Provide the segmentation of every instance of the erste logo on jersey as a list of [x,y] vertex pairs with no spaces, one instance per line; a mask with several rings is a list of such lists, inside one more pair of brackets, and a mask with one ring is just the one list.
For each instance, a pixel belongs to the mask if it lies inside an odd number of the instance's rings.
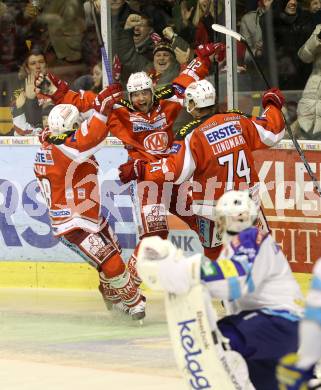
[[129,118],[132,123],[132,128],[134,133],[146,131],[160,130],[165,128],[168,125],[165,113],[162,113],[158,115],[153,119],[147,119],[134,113],[135,114],[130,114]]
[[144,140],[144,146],[147,152],[151,154],[157,154],[161,152],[167,152],[168,140],[168,134],[165,132],[156,132],[147,136]]
[[231,121],[215,127],[204,132],[204,134],[206,138],[210,145],[212,145],[222,141],[233,137],[242,133],[241,127],[239,121]]
[[35,159],[35,164],[50,165],[54,165],[54,160],[53,162],[52,154],[51,150],[41,150],[37,152]]

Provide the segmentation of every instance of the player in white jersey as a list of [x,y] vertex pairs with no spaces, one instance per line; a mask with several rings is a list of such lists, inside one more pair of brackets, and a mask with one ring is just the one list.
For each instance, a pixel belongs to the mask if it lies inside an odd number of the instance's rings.
[[197,284],[201,283],[206,287],[212,297],[224,300],[229,315],[218,321],[217,325],[222,334],[229,339],[231,348],[241,354],[247,363],[251,381],[257,390],[273,390],[278,388],[275,373],[277,362],[283,354],[297,351],[297,333],[301,310],[302,296],[298,285],[293,276],[285,256],[270,235],[262,232],[254,226],[259,210],[246,191],[229,191],[220,198],[216,207],[217,225],[223,237],[224,245],[216,263],[200,255],[187,258],[170,241],[147,237],[143,242],[138,257],[138,271],[144,282],[152,288],[155,283],[169,293],[178,294],[187,294]]
[[307,295],[304,316],[299,326],[299,350],[297,354],[289,354],[282,358],[277,369],[277,375],[280,390],[296,390],[321,389],[321,383],[320,379],[313,379],[315,366],[321,358],[321,259],[319,259],[315,265],[313,271],[313,275],[310,289]]

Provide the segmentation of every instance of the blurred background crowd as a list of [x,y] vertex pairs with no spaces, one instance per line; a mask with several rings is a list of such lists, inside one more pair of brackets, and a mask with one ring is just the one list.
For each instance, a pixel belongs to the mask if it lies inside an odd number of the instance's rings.
[[[28,135],[33,131],[18,123],[23,113],[30,128],[45,126],[48,113],[52,106],[51,100],[38,98],[34,91],[34,78],[37,73],[49,71],[68,82],[74,90],[91,90],[98,93],[102,87],[102,62],[93,17],[93,11],[101,23],[101,0],[88,1],[82,0],[3,0],[0,4],[0,135]],[[298,139],[321,140],[321,0],[236,0],[236,28],[246,39],[272,85],[280,88],[287,98],[285,115]],[[119,81],[125,86],[130,73],[144,70],[152,77],[155,87],[170,83],[194,56],[198,45],[214,42],[214,32],[210,26],[214,23],[225,24],[225,0],[143,0],[137,1],[107,0],[111,18],[111,35],[109,39],[114,80]],[[238,108],[250,114],[265,87],[244,45],[237,44]],[[226,100],[226,63],[223,57],[211,70],[212,81],[214,72],[218,73],[220,88],[220,102],[223,108]],[[225,43],[225,36],[215,36],[216,40]]]

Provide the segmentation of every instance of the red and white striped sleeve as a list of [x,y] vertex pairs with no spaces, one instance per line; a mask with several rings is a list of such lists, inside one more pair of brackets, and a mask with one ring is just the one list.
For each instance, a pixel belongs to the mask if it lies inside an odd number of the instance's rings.
[[285,131],[285,124],[284,119],[282,113],[279,109],[272,105],[268,105],[265,109],[263,113],[260,117],[252,117],[245,126],[246,130],[244,135],[248,144],[252,150],[261,149],[271,147],[277,144],[284,137]]

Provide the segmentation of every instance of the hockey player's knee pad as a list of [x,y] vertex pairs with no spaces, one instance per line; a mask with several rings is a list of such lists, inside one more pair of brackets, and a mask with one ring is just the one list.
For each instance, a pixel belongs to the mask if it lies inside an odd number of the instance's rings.
[[120,255],[117,253],[114,255],[106,261],[101,265],[101,270],[107,278],[112,278],[122,274],[125,271],[126,267],[124,262]]
[[141,216],[143,231],[143,233],[140,238],[147,236],[152,236],[156,235],[165,238],[164,234],[168,234],[168,226],[167,213],[164,204],[158,203],[160,204],[154,203],[156,204],[147,204],[142,207]]
[[120,254],[120,248],[117,241],[110,228],[107,225],[102,231],[95,233],[88,232],[84,230],[80,229],[67,233],[64,237],[69,244],[68,246],[75,251],[76,251],[89,263],[99,270],[103,264],[114,256],[118,256],[121,260]]

